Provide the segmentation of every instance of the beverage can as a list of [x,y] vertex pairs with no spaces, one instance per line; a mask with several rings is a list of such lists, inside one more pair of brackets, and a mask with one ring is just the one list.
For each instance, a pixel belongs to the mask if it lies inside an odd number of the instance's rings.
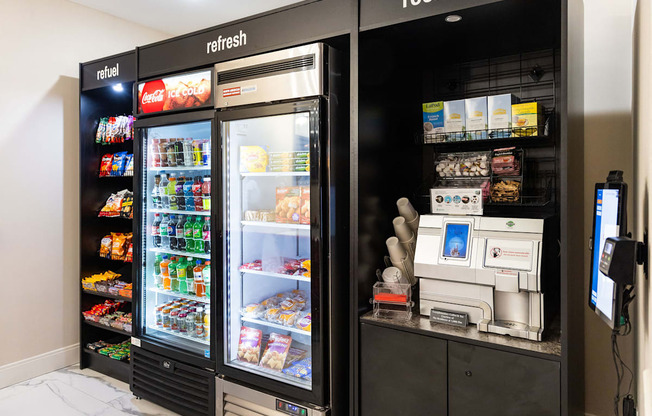
[[163,316],[162,312],[163,308],[162,306],[158,306],[157,308],[156,306],[156,325],[160,327],[164,326],[163,325]]
[[179,332],[178,318],[179,312],[177,309],[173,309],[170,313],[170,329],[175,332]]
[[162,324],[163,328],[168,328],[168,330],[171,326],[170,316],[171,312],[171,308],[167,307],[166,307],[164,308],[163,308],[161,313],[162,317]]
[[179,332],[184,334],[187,333],[187,314],[184,312],[180,312],[178,316],[178,322]]

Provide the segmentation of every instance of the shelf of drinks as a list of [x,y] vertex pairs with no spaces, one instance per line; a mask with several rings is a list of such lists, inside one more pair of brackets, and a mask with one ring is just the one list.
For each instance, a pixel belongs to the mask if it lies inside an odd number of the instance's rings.
[[108,293],[89,290],[83,289],[83,293],[87,294],[94,295],[106,298],[111,299],[128,302],[132,302],[132,298],[125,297]]
[[194,296],[196,295],[185,294],[180,292],[162,289],[154,287],[151,287],[147,290],[154,293],[156,293],[176,297],[184,299],[191,300],[199,302],[206,304],[210,304],[210,298],[204,297]]
[[311,337],[311,332],[289,326],[285,326],[275,323],[267,321],[261,319],[246,317],[242,316],[241,319],[244,322],[261,325],[266,327],[273,328],[283,331],[287,331],[309,337]]
[[249,172],[247,173],[241,173],[241,176],[246,177],[309,177],[311,172]]
[[172,172],[185,171],[210,171],[212,166],[204,165],[198,165],[196,166],[187,166],[165,167],[147,167],[147,171],[159,172],[168,171]]
[[112,332],[123,335],[132,336],[131,332],[129,332],[115,328],[98,323],[92,321],[86,320],[82,321],[87,325],[103,329]]
[[159,213],[177,215],[191,215],[210,216],[212,212],[208,211],[195,211],[181,210],[163,209],[155,208],[151,208],[147,211],[153,213]]
[[277,273],[269,272],[254,270],[245,270],[241,269],[240,272],[245,275],[247,274],[265,276],[276,278],[288,279],[298,281],[309,282],[311,281],[310,277],[307,277],[299,275],[290,275]]
[[149,325],[148,329],[160,332],[174,336],[179,338],[188,340],[202,344],[206,345],[210,345],[210,339],[205,339],[199,338],[189,335],[184,334],[160,327]]
[[227,364],[233,367],[238,368],[247,372],[256,374],[273,379],[305,389],[310,390],[312,386],[311,381],[285,374],[280,371],[265,368],[260,366],[235,360]]
[[287,229],[306,230],[310,230],[310,224],[295,224],[281,223],[271,222],[249,221],[241,221],[241,226],[249,226],[263,228],[276,228]]
[[211,259],[211,254],[197,253],[189,252],[160,248],[149,248],[149,251],[159,253],[166,254],[170,254],[180,256],[198,258],[209,260]]

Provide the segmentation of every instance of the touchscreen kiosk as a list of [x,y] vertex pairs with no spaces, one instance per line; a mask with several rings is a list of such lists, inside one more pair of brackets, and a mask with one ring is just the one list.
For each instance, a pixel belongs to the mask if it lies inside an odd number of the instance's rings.
[[620,308],[618,298],[619,289],[614,281],[600,271],[600,261],[607,238],[623,236],[626,232],[626,197],[627,185],[622,182],[609,182],[596,185],[594,202],[593,235],[591,247],[591,275],[589,306],[612,328],[618,327],[620,319]]
[[446,223],[443,252],[443,257],[451,258],[466,259],[468,255],[468,245],[470,229],[470,224]]

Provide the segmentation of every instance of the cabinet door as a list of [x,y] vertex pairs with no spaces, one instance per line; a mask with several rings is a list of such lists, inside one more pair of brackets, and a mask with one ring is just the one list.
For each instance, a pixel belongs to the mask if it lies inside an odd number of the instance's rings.
[[481,415],[486,416],[532,415],[543,416],[560,414],[560,364],[556,362],[449,341],[448,359],[449,371],[449,416]]
[[446,341],[373,325],[361,324],[361,372],[360,376],[361,402],[361,416],[400,415],[447,415],[447,345]]

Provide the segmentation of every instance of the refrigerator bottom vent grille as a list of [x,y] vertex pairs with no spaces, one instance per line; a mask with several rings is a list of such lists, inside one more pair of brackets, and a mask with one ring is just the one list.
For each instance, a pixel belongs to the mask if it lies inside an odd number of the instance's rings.
[[284,416],[286,415],[273,409],[269,409],[254,403],[229,394],[224,394],[224,416]]
[[138,348],[132,348],[132,383],[131,388],[134,394],[147,399],[153,402],[183,415],[193,416],[198,415],[214,415],[214,387],[215,377],[214,373],[189,366],[143,350]]

